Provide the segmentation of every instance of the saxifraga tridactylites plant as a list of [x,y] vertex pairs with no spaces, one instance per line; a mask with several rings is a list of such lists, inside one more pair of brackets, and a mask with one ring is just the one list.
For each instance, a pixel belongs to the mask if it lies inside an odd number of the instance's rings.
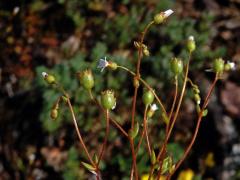
[[[207,107],[209,100],[217,81],[219,80],[224,72],[235,68],[235,64],[230,62],[225,62],[220,58],[214,60],[211,71],[215,73],[215,78],[207,93],[206,97],[202,100],[200,95],[200,91],[197,85],[193,83],[188,76],[189,70],[189,66],[192,54],[196,48],[194,37],[190,35],[186,44],[186,48],[189,54],[188,59],[185,63],[179,58],[174,57],[170,62],[170,69],[174,75],[174,79],[175,91],[173,101],[169,112],[167,112],[163,102],[154,90],[141,76],[141,61],[144,56],[150,56],[150,53],[146,44],[144,44],[144,39],[146,34],[151,26],[162,24],[173,12],[171,9],[156,15],[150,23],[146,25],[146,26],[141,34],[139,41],[135,41],[134,44],[138,52],[138,56],[135,71],[129,69],[112,61],[108,61],[106,57],[99,60],[98,68],[102,71],[106,68],[112,70],[122,70],[127,72],[132,77],[133,81],[134,93],[132,99],[131,120],[131,128],[126,130],[111,117],[111,112],[116,107],[117,101],[113,90],[106,90],[101,93],[100,101],[93,95],[92,91],[94,87],[94,77],[90,69],[76,74],[82,87],[88,92],[90,98],[95,102],[99,109],[105,116],[106,131],[103,143],[98,153],[91,155],[84,141],[80,130],[78,126],[75,114],[71,102],[70,98],[67,92],[54,76],[44,72],[42,74],[46,82],[59,90],[63,94],[56,101],[51,110],[51,118],[54,119],[58,118],[58,110],[62,101],[67,105],[70,111],[77,134],[81,145],[87,157],[88,162],[82,162],[82,165],[91,172],[96,175],[96,179],[101,179],[101,171],[99,168],[99,164],[101,161],[107,145],[110,123],[114,125],[122,134],[125,137],[129,140],[132,158],[132,167],[130,171],[130,179],[139,179],[137,164],[136,159],[137,159],[138,151],[144,139],[146,142],[147,150],[151,164],[150,166],[149,179],[159,179],[164,174],[169,180],[186,158],[190,151],[195,141],[203,117],[207,115]],[[177,163],[173,163],[172,157],[167,155],[167,146],[175,124],[179,114],[186,88],[187,83],[189,83],[194,94],[194,98],[198,115],[196,127],[191,140],[183,155]],[[165,137],[159,149],[155,150],[153,148],[149,137],[148,126],[148,119],[154,116],[155,111],[158,109],[158,105],[161,110],[161,115],[160,119],[165,123],[166,131]],[[141,84],[144,89],[142,99],[144,106],[143,127],[141,131],[138,123],[135,118],[137,97],[140,86]],[[180,91],[178,80],[183,77],[183,81]],[[136,137],[139,136],[139,141],[136,143]]]

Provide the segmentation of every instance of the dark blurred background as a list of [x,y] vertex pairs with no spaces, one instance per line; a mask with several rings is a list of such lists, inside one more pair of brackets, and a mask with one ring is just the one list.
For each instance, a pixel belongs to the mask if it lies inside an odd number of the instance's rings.
[[[134,70],[137,54],[133,44],[146,24],[151,21],[156,13],[169,9],[173,9],[174,13],[163,25],[153,26],[147,35],[145,41],[152,55],[142,60],[142,77],[152,85],[168,107],[171,105],[171,99],[167,98],[174,94],[173,76],[169,70],[169,60],[175,56],[186,59],[185,42],[189,35],[195,36],[197,49],[192,56],[190,78],[200,87],[203,98],[215,75],[205,70],[210,68],[212,59],[220,57],[237,63],[237,69],[224,75],[223,79],[217,85],[210,103],[208,116],[203,120],[198,138],[189,156],[173,179],[187,180],[194,179],[240,179],[240,141],[238,129],[240,128],[240,85],[239,76],[240,42],[240,0],[234,0],[127,0],[29,0],[1,0],[0,5],[0,179],[86,179],[91,178],[91,174],[81,166],[80,162],[86,159],[76,136],[69,112],[64,105],[60,107],[60,117],[56,120],[51,120],[49,114],[52,106],[60,94],[45,83],[40,75],[42,71],[52,73],[68,91],[72,99],[79,125],[92,155],[99,148],[104,136],[104,118],[78,83],[75,73],[87,68],[92,69],[95,76],[96,85],[94,94],[98,96],[103,89],[110,88],[117,92],[117,106],[112,115],[127,131],[130,127],[129,116],[129,107],[131,107],[132,85],[127,73],[120,71],[113,72],[105,70],[102,74],[96,67],[99,59],[105,57]],[[131,155],[128,141],[116,129],[111,128],[108,147],[101,167],[104,179],[129,179],[131,164]],[[179,159],[190,139],[196,123],[196,113],[190,90],[189,90],[168,148],[175,162]],[[164,124],[158,121],[159,111],[150,122],[150,135],[156,151],[164,136]],[[139,151],[138,162],[138,167],[143,179],[148,172],[150,163],[143,146]],[[143,106],[140,100],[137,104],[137,121],[142,122]]]

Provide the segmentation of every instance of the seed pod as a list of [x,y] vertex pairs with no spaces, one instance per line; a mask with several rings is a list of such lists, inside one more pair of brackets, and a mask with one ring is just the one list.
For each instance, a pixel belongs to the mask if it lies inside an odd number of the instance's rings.
[[94,79],[92,73],[92,71],[88,70],[86,70],[78,74],[79,80],[80,80],[80,84],[86,89],[89,90],[93,88],[94,84]]
[[173,75],[180,75],[178,74],[182,73],[183,69],[183,64],[182,60],[181,60],[177,58],[173,58],[171,61],[171,65],[170,63],[171,67],[171,71],[175,74]]
[[157,24],[161,24],[164,20],[165,18],[163,13],[159,13],[155,15],[154,18],[154,23]]
[[143,102],[145,105],[149,105],[153,102],[154,98],[154,94],[149,90],[145,91],[142,98]]
[[116,105],[116,98],[114,96],[114,92],[110,90],[105,90],[107,91],[103,91],[101,95],[101,103],[103,107],[103,108],[108,110],[110,109],[114,109]]
[[223,73],[224,69],[224,62],[222,58],[218,58],[214,60],[213,65],[213,70],[215,73],[219,73],[219,74]]

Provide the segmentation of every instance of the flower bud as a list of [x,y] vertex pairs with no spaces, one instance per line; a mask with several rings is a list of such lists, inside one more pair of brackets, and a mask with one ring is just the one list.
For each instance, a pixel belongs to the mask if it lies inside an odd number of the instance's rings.
[[141,47],[139,42],[135,41],[134,42],[134,46],[138,49]]
[[194,94],[194,98],[195,102],[199,105],[201,103],[201,99],[199,95],[200,94]]
[[222,58],[218,58],[214,60],[213,65],[213,70],[215,73],[219,73],[219,74],[223,73],[224,69],[224,62]]
[[45,72],[42,72],[42,76],[43,76],[45,81],[49,84],[54,84],[56,81],[54,76],[49,74]]
[[171,65],[170,63],[171,67],[171,71],[175,74],[173,75],[177,75],[181,73],[182,73],[183,69],[183,64],[182,60],[181,60],[177,58],[173,58],[171,61]]
[[133,82],[133,86],[136,88],[138,88],[140,84],[139,81],[137,77],[134,77]]
[[154,115],[155,112],[158,108],[156,104],[152,104],[154,105],[150,105],[150,108],[147,113],[147,117],[150,118]]
[[114,109],[116,106],[116,98],[114,96],[114,92],[110,90],[105,90],[107,91],[103,91],[101,95],[101,103],[103,107],[103,108],[108,110],[110,109]]
[[154,23],[156,24],[160,24],[168,17],[173,13],[173,10],[170,9],[163,12],[159,13],[158,14],[154,16]]
[[91,71],[90,70],[86,70],[78,74],[80,82],[80,83],[85,89],[89,90],[93,88],[94,84],[94,79]]
[[187,43],[187,48],[189,52],[193,52],[196,48],[196,46],[195,41],[193,36],[189,36]]
[[58,109],[53,109],[52,108],[51,113],[50,115],[53,120],[57,119],[58,115]]
[[236,68],[236,64],[233,62],[227,61],[227,62],[224,67],[225,72],[226,71],[235,70]]
[[153,104],[152,103],[154,99],[154,94],[149,90],[148,90],[144,92],[143,95],[142,99],[144,104],[147,105]]
[[143,53],[145,56],[149,56],[150,54],[149,50],[146,48],[143,49]]

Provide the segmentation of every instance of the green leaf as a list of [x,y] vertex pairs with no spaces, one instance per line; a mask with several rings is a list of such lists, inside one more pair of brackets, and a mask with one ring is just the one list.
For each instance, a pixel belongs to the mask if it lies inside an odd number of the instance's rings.
[[204,110],[202,114],[203,117],[207,116],[208,112],[208,109],[204,109]]
[[94,167],[90,164],[83,162],[80,163],[84,166],[84,167],[90,171],[95,171],[97,169]]
[[137,136],[139,129],[139,123],[137,122],[133,129],[132,128],[129,132],[129,136],[133,139]]
[[151,163],[154,165],[156,162],[156,155],[154,151],[155,150],[152,150],[151,157]]
[[169,123],[169,119],[167,115],[165,114],[167,113],[162,113],[162,116],[163,120],[166,124],[167,126]]

